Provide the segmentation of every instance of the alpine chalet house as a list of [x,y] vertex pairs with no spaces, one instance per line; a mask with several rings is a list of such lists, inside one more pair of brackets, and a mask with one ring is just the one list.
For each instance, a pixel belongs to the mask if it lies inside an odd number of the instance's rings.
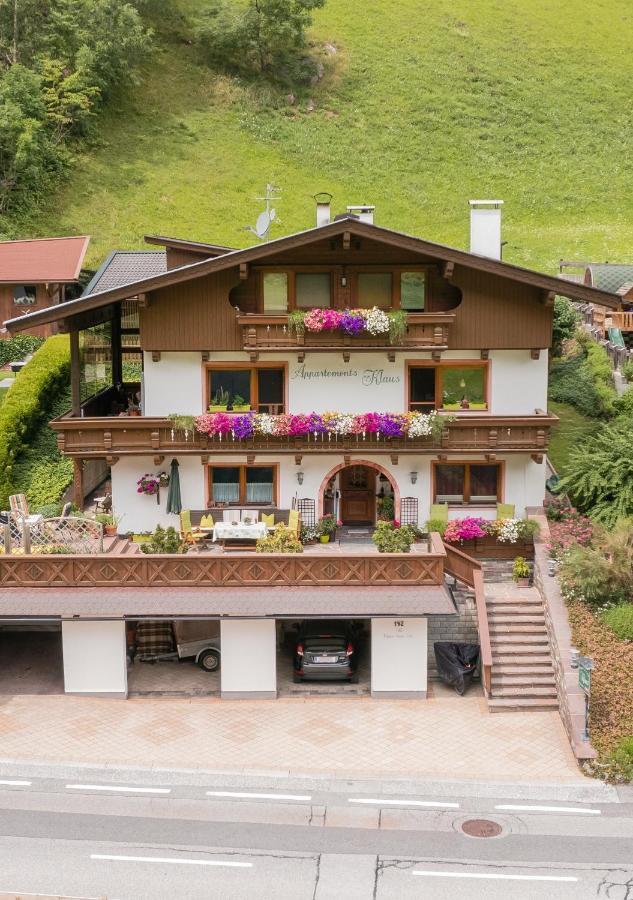
[[[278,623],[311,618],[363,620],[371,634],[371,688],[373,695],[426,696],[428,646],[458,614],[443,580],[447,571],[474,587],[486,692],[490,695],[492,659],[479,564],[442,543],[437,533],[408,553],[378,553],[369,540],[378,515],[386,509],[396,521],[422,526],[433,515],[498,517],[500,504],[506,515],[522,517],[545,498],[545,457],[555,418],[547,413],[547,371],[555,293],[617,309],[619,300],[612,294],[500,261],[500,202],[471,203],[471,253],[374,225],[372,207],[354,207],[332,219],[328,202],[318,204],[316,227],[242,250],[167,238],[149,239],[164,248],[166,269],[122,284],[101,285],[73,301],[7,321],[10,333],[53,324],[71,336],[72,411],[52,423],[61,449],[75,464],[75,500],[82,505],[84,465],[98,460],[111,471],[113,508],[121,534],[151,532],[159,523],[194,533],[240,522],[313,526],[326,514],[338,523],[336,541],[283,556],[210,543],[208,553],[197,543],[187,555],[143,556],[123,541],[120,550],[95,556],[22,556],[0,561],[4,615],[46,615],[62,624],[66,691],[127,695],[126,621],[197,618],[221,620],[221,694],[227,697],[276,695]],[[153,487],[170,473],[179,477],[181,517],[168,510],[169,489]]]

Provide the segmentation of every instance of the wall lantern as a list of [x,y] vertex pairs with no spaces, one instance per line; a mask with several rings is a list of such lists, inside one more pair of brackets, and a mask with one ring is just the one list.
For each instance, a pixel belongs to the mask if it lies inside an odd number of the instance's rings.
[[414,471],[410,472],[410,479],[412,485],[416,484],[418,476],[418,472],[417,471]]
[[340,279],[340,283],[341,287],[346,287],[347,285],[347,279],[345,275],[342,275]]
[[304,471],[300,471],[296,473],[297,481],[299,485],[302,485],[304,480]]

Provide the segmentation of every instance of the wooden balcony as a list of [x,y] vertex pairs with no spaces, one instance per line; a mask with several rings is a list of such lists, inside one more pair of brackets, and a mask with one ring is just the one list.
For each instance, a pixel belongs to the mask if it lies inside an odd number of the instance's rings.
[[418,586],[443,584],[445,552],[438,534],[433,534],[430,552],[412,552],[408,554],[380,554],[373,547],[368,551],[352,550],[348,553],[320,552],[297,554],[221,553],[177,555],[145,555],[138,553],[87,555],[31,555],[0,557],[0,583],[3,588],[107,588],[147,588],[220,587],[224,588],[297,586],[308,587]]
[[215,437],[174,429],[168,419],[149,417],[82,417],[63,416],[51,422],[60,449],[65,455],[82,458],[103,457],[110,463],[123,456],[143,456],[187,455],[200,456],[203,460],[213,453],[244,453],[258,456],[352,454],[406,455],[411,454],[460,454],[473,452],[498,453],[528,453],[540,456],[547,451],[551,428],[558,419],[541,411],[529,416],[501,416],[463,414],[448,422],[440,437],[430,437],[391,439],[379,434],[358,435],[346,437],[334,435],[287,437],[257,435],[248,440],[235,440],[230,437]]
[[400,341],[391,344],[387,336],[373,336],[365,334],[353,337],[336,331],[313,333],[306,331],[301,335],[288,331],[288,315],[276,315],[244,314],[237,317],[238,324],[242,330],[244,350],[249,353],[251,360],[257,360],[260,353],[297,352],[299,361],[303,361],[306,353],[322,352],[342,352],[345,360],[349,360],[350,352],[368,352],[385,351],[391,358],[395,358],[395,351],[430,350],[438,354],[447,349],[449,328],[455,319],[456,313],[408,313],[407,318],[407,332]]

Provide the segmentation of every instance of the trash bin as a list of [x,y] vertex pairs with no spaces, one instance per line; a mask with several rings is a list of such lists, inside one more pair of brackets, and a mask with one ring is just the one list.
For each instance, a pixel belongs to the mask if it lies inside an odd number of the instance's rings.
[[471,683],[479,662],[480,648],[479,644],[450,642],[434,642],[434,649],[438,673],[442,681],[454,687],[458,694],[463,695]]

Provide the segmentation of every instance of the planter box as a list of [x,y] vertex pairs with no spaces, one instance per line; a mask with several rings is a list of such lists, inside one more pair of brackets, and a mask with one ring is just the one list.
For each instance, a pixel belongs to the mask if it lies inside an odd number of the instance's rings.
[[450,545],[477,559],[485,558],[490,559],[509,560],[519,556],[529,560],[534,559],[534,541],[519,541],[515,544],[499,542],[492,537],[485,537],[456,543]]

